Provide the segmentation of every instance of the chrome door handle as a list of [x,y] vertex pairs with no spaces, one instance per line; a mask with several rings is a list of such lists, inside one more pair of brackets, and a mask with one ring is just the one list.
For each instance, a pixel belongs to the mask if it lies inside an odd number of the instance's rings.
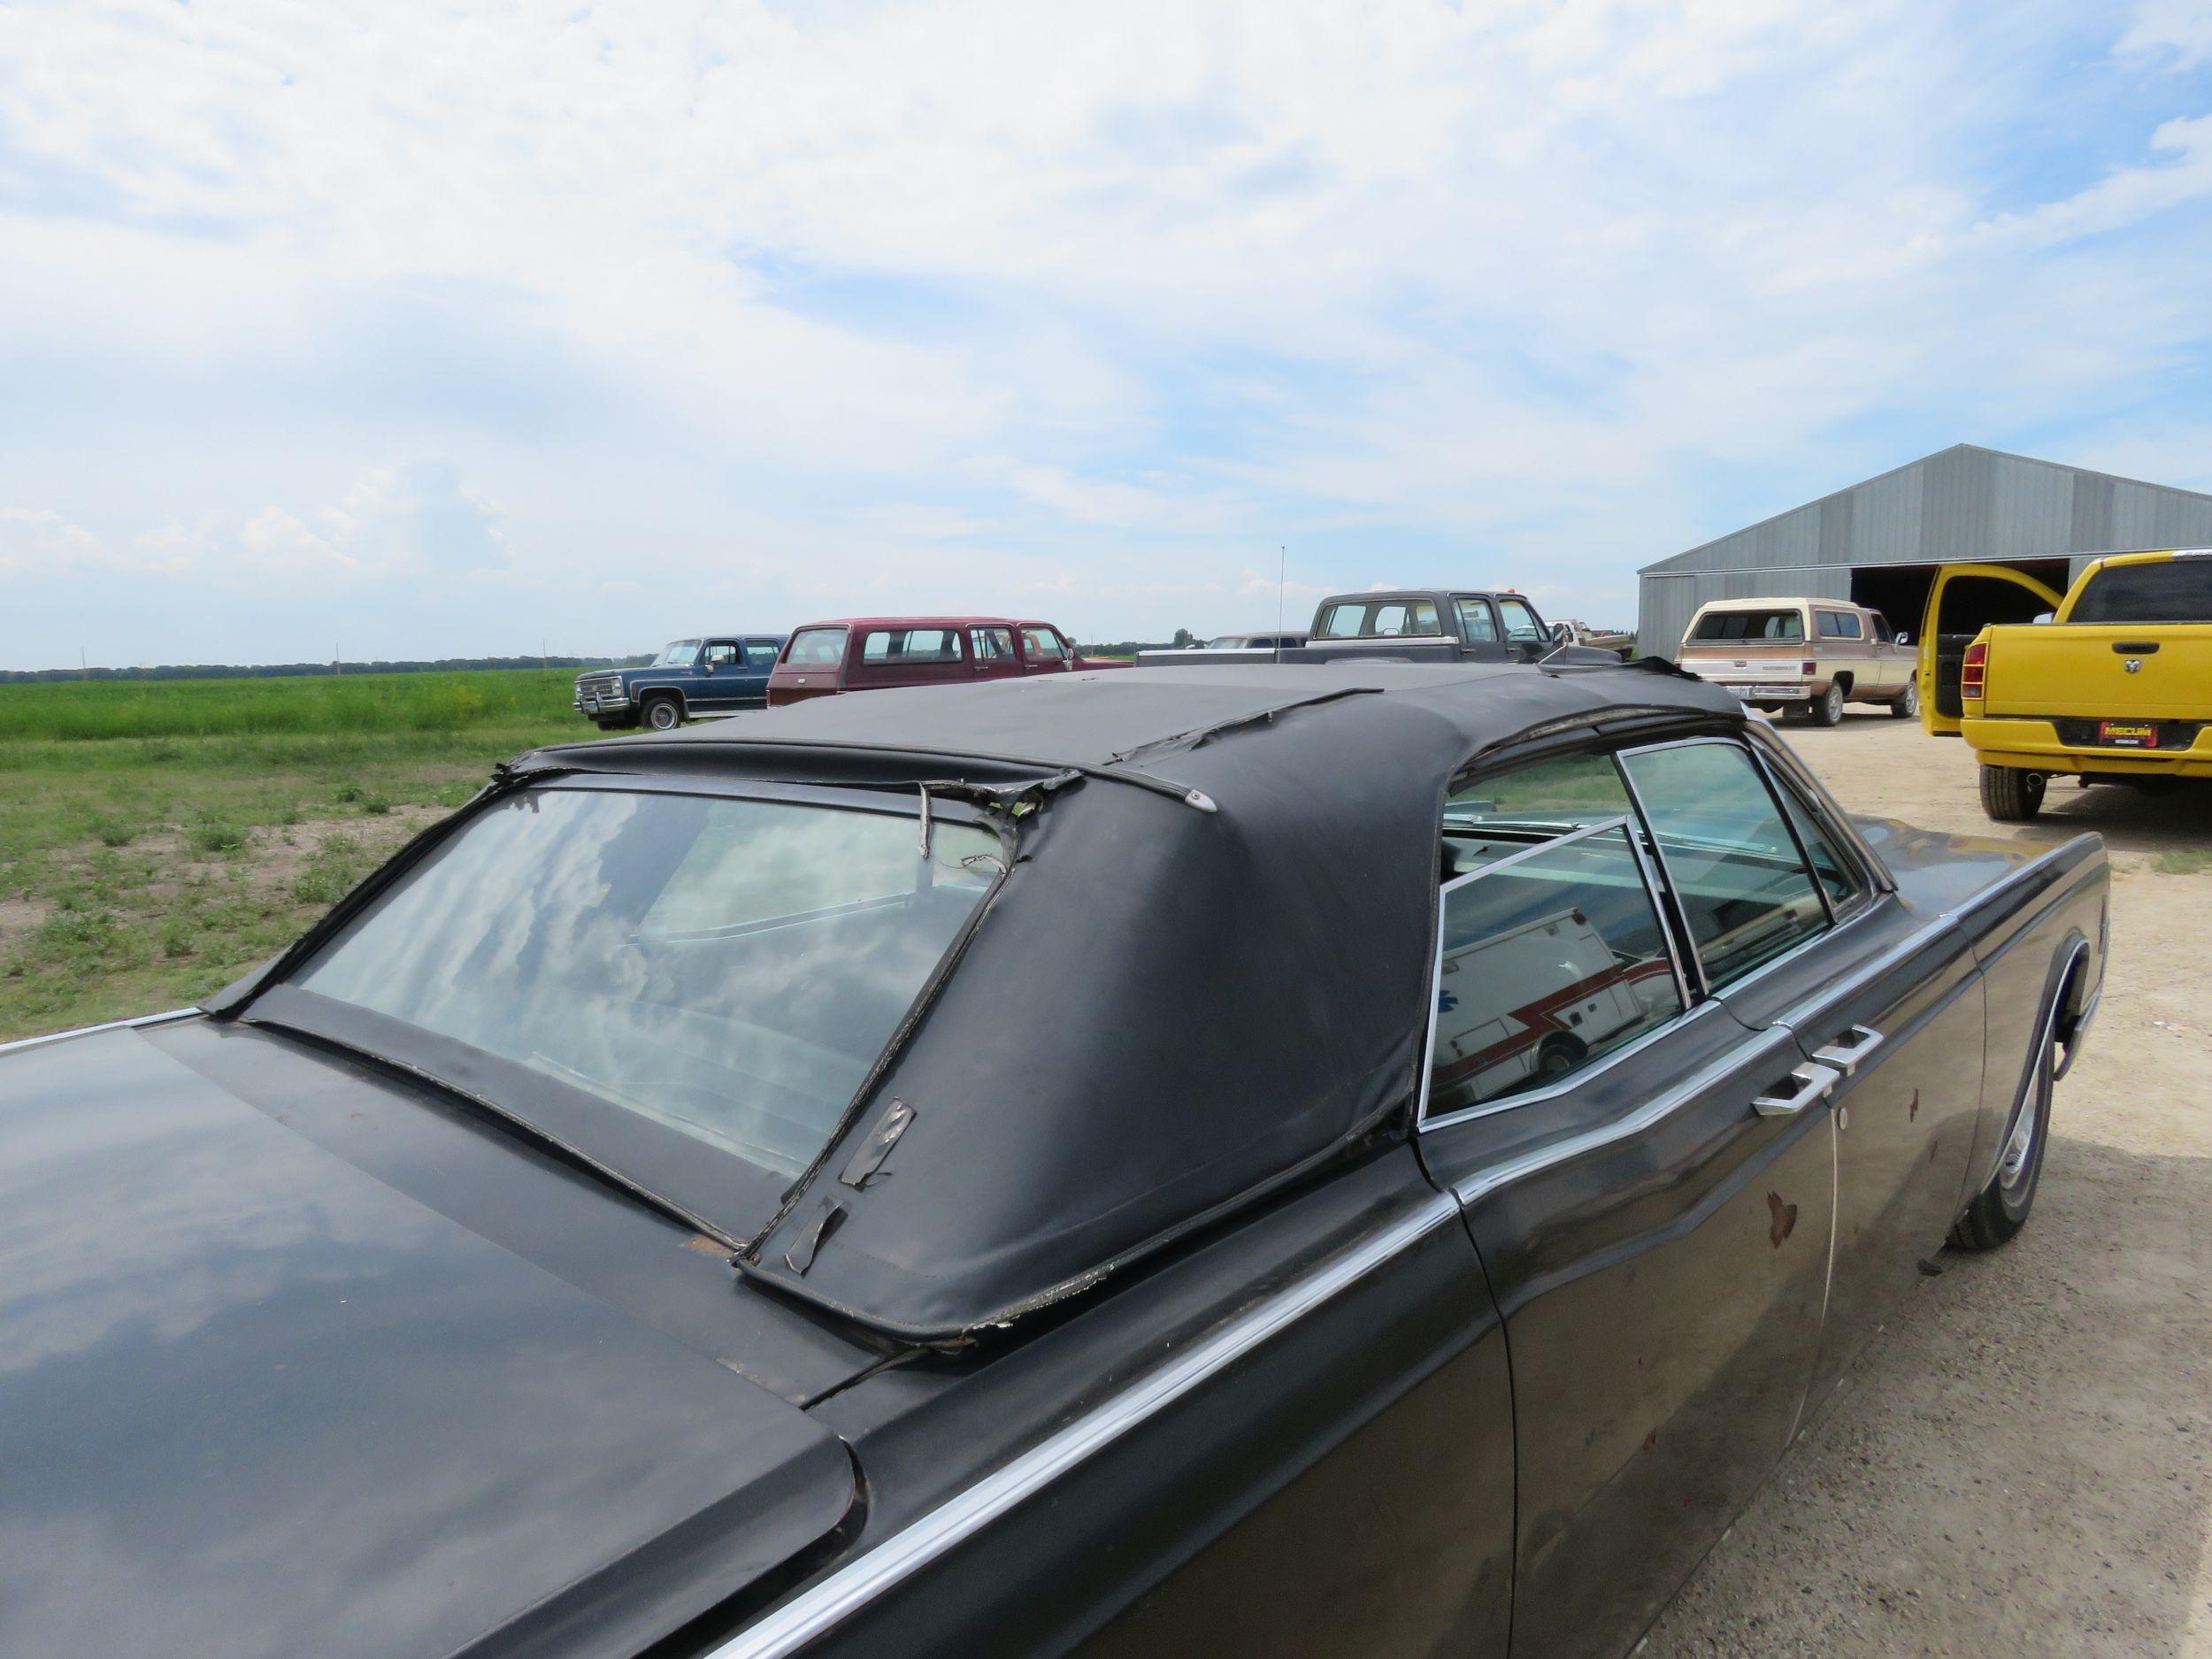
[[1801,1086],[1796,1094],[1786,1096],[1764,1095],[1755,1097],[1751,1102],[1755,1112],[1763,1117],[1783,1117],[1793,1115],[1828,1095],[1835,1084],[1841,1079],[1842,1073],[1826,1064],[1807,1064],[1795,1068],[1790,1074],[1790,1079]]
[[1857,1041],[1852,1044],[1832,1043],[1814,1051],[1814,1059],[1838,1069],[1847,1077],[1854,1074],[1857,1067],[1884,1044],[1886,1039],[1883,1034],[1863,1025],[1854,1025],[1846,1034]]

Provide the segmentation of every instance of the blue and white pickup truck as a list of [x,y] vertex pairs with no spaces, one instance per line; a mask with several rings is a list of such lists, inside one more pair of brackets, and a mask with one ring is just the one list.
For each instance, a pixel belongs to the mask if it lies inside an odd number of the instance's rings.
[[671,730],[687,718],[718,716],[765,706],[768,679],[787,636],[780,633],[687,638],[669,643],[652,664],[643,667],[587,672],[576,678],[574,707],[604,730],[641,726],[657,730]]

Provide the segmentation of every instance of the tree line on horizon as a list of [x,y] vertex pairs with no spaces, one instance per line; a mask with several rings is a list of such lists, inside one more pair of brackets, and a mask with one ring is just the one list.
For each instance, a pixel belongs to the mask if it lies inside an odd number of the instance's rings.
[[576,670],[645,665],[654,660],[653,653],[626,657],[544,656],[462,657],[431,660],[374,660],[359,662],[263,664],[171,664],[135,667],[93,667],[76,669],[0,670],[0,684],[42,683],[62,681],[151,681],[191,680],[323,677],[433,672],[449,672],[557,668]]

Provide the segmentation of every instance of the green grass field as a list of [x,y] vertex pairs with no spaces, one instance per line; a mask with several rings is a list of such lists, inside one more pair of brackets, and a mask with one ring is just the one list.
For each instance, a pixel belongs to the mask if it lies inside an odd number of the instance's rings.
[[596,735],[570,708],[572,670],[162,682],[85,682],[0,687],[0,1041],[189,1003],[278,950],[413,831],[473,793],[495,762],[541,743]]

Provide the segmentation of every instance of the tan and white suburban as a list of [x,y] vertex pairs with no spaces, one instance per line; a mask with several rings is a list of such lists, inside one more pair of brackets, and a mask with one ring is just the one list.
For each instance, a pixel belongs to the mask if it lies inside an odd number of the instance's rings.
[[1916,657],[1907,636],[1896,635],[1880,612],[1842,602],[1808,598],[1765,598],[1709,601],[1693,616],[1677,657],[1680,667],[1732,691],[1741,701],[1769,711],[1802,712],[1820,726],[1838,723],[1847,701],[1883,704],[1898,718],[1917,715]]

